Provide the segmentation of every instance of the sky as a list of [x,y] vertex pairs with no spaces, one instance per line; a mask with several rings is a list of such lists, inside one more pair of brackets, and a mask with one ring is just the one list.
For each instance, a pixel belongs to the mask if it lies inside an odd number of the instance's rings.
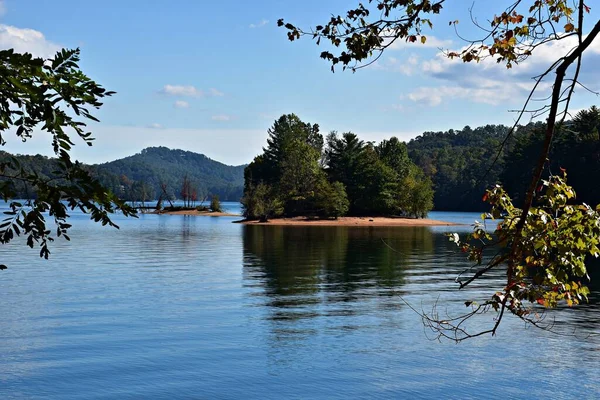
[[[332,14],[339,14],[357,5],[358,0],[249,1],[165,0],[76,1],[72,0],[0,0],[0,47],[50,58],[59,48],[81,47],[83,71],[106,88],[117,92],[95,114],[102,122],[90,126],[96,140],[92,148],[77,140],[72,156],[86,163],[106,162],[137,153],[149,146],[163,146],[198,152],[223,163],[237,165],[250,162],[265,146],[268,128],[282,114],[295,113],[305,122],[318,123],[323,133],[354,131],[364,140],[377,141],[395,136],[402,140],[409,140],[426,131],[436,131],[493,124],[511,124],[516,116],[512,109],[520,108],[532,84],[532,78],[569,49],[569,43],[560,42],[539,49],[535,57],[509,71],[492,61],[472,65],[445,59],[439,49],[460,49],[464,44],[447,22],[459,20],[458,29],[461,37],[480,38],[482,33],[470,22],[469,7],[480,20],[492,17],[491,2],[501,13],[504,0],[454,0],[433,20],[434,26],[425,45],[398,43],[373,65],[357,72],[330,72],[329,64],[318,57],[321,51],[308,37],[290,44],[283,28],[278,28],[276,22],[280,17],[303,28],[325,23]],[[49,135],[42,133],[25,143],[7,133],[5,150],[16,153],[52,155]],[[600,40],[595,40],[584,59],[583,80],[593,89],[600,89]],[[578,89],[571,108],[578,110],[599,103],[597,96]],[[592,9],[588,25],[599,18],[600,7],[589,1]]]

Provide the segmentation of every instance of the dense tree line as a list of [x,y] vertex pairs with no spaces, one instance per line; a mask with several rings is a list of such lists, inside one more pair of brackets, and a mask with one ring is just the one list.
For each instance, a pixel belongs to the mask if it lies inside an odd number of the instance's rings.
[[[242,195],[244,166],[229,166],[213,160],[201,154],[180,150],[171,150],[165,147],[154,147],[143,150],[138,154],[108,163],[84,166],[105,187],[124,200],[139,201],[157,200],[162,195],[172,199],[180,198],[198,202],[215,194],[225,201],[239,201]],[[45,179],[52,179],[58,169],[57,160],[40,155],[34,156],[19,155],[15,158],[26,171],[35,172]],[[28,185],[16,182],[17,197],[23,198],[36,197],[36,190]],[[0,161],[11,158],[8,153],[0,153]]]
[[393,137],[378,144],[366,143],[350,132],[339,135],[335,132],[330,133],[325,140],[316,124],[303,123],[296,115],[290,114],[279,118],[269,130],[269,137],[263,153],[255,158],[245,169],[245,188],[243,202],[245,216],[250,219],[266,219],[273,216],[313,216],[325,218],[348,215],[405,215],[423,218],[433,206],[431,183],[420,168],[409,160],[406,144]]
[[[586,203],[593,206],[600,204],[600,151],[600,110],[593,105],[590,109],[580,111],[569,121],[561,127],[553,142],[550,150],[549,161],[546,166],[543,178],[547,180],[550,175],[562,175],[563,171],[567,172],[569,184],[576,190],[578,203]],[[530,175],[535,166],[535,152],[539,150],[543,143],[545,131],[545,125],[540,123],[531,127],[528,131],[516,136],[515,141],[506,155],[502,172],[499,179],[504,185],[506,190],[510,193],[517,204],[521,203],[526,183],[525,177]]]
[[[542,121],[521,126],[506,140],[511,127],[495,125],[440,132],[426,132],[405,144],[393,137],[378,144],[365,143],[352,133],[330,133],[324,138],[317,125],[305,124],[295,116],[282,116],[270,130],[268,142],[263,154],[255,158],[245,171],[243,166],[233,167],[216,162],[200,154],[161,147],[146,149],[136,155],[108,163],[86,167],[105,186],[124,199],[137,201],[157,199],[162,194],[162,184],[171,198],[180,198],[186,173],[189,187],[185,190],[199,201],[212,193],[227,201],[238,201],[243,195],[243,181],[246,187],[244,203],[258,215],[296,215],[313,214],[317,216],[404,214],[421,216],[431,208],[432,190],[434,210],[459,211],[486,211],[490,207],[480,199],[486,189],[495,184],[502,184],[518,205],[521,201],[543,139],[545,125]],[[552,146],[550,160],[545,176],[566,170],[579,200],[594,205],[600,203],[600,186],[591,183],[600,180],[600,111],[596,106],[578,113],[561,128]],[[47,156],[22,156],[16,158],[25,171],[36,172],[41,179],[51,179],[60,168],[56,160]],[[27,198],[36,195],[35,190],[24,182],[14,182],[18,197]],[[0,161],[9,159],[9,154],[0,152]]]
[[417,164],[432,181],[435,192],[434,199],[435,209],[446,211],[480,211],[486,209],[486,205],[480,200],[488,184],[497,183],[504,164],[502,158],[494,163],[495,157],[510,128],[502,125],[487,125],[474,129],[467,126],[461,130],[450,130],[443,132],[426,132],[416,138],[409,141],[407,145],[410,158]]
[[[546,125],[542,121],[518,127],[516,131],[507,138],[511,127],[500,125],[488,125],[472,129],[468,126],[460,130],[451,130],[443,132],[426,132],[407,144],[409,156],[433,182],[435,210],[456,211],[486,211],[490,207],[481,200],[486,188],[501,183],[517,205],[521,203],[543,141]],[[567,171],[570,183],[577,191],[579,201],[594,205],[600,203],[600,188],[595,184],[600,178],[600,112],[596,106],[578,113],[560,129],[552,145],[551,152],[544,177],[561,172],[561,168]]]

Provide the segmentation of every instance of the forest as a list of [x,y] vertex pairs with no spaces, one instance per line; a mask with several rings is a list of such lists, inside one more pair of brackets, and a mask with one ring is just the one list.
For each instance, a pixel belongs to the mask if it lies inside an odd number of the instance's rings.
[[[537,122],[521,126],[509,137],[510,126],[493,125],[440,132],[426,132],[404,144],[394,137],[379,143],[363,142],[356,134],[332,132],[323,137],[317,124],[306,124],[293,114],[280,117],[270,130],[267,147],[249,166],[228,166],[197,153],[160,147],[148,148],[135,155],[104,164],[84,166],[108,189],[125,200],[139,201],[157,199],[165,189],[170,198],[183,198],[183,183],[187,178],[190,196],[198,201],[216,194],[224,201],[243,201],[248,218],[281,215],[311,215],[323,217],[334,217],[344,215],[402,215],[422,217],[430,210],[447,211],[485,211],[490,207],[481,200],[486,188],[501,183],[518,205],[534,166],[535,157],[542,143],[545,123]],[[550,161],[545,170],[545,177],[567,171],[570,182],[576,190],[578,202],[600,204],[600,187],[594,183],[600,181],[600,109],[593,107],[578,112],[561,127],[551,148]],[[15,157],[26,171],[37,171],[40,176],[51,177],[58,167],[55,160],[40,155],[30,156],[19,155]],[[17,184],[18,194],[24,198],[35,196],[35,188]],[[7,159],[10,154],[0,151],[0,161]]]
[[[124,200],[140,202],[158,199],[161,195],[165,199],[182,199],[187,197],[195,202],[199,202],[215,195],[225,201],[239,201],[242,195],[244,166],[229,166],[213,160],[201,154],[180,150],[172,150],[165,147],[149,147],[139,153],[125,158],[102,164],[84,166],[102,185]],[[52,178],[59,167],[55,159],[39,155],[33,156],[19,155],[15,158],[25,170],[31,172],[36,171],[41,177]],[[24,184],[17,184],[15,188],[20,199],[36,195],[36,190]],[[11,155],[0,151],[0,162],[7,159]]]
[[229,166],[197,153],[163,147],[149,147],[134,155],[118,160],[91,167],[101,182],[116,193],[134,201],[154,200],[162,196],[164,187],[168,197],[182,199],[186,197],[192,197],[199,201],[217,195],[222,201],[239,201],[242,194],[244,166]]
[[[517,205],[521,204],[544,138],[545,122],[536,122],[519,127],[509,137],[510,127],[501,125],[489,125],[473,129],[467,126],[461,130],[451,130],[444,132],[426,132],[407,144],[410,158],[433,182],[435,211],[486,211],[490,206],[480,200],[486,189],[495,184],[501,184]],[[600,110],[595,106],[578,112],[560,128],[552,145],[543,178],[547,179],[550,174],[560,174],[563,170],[567,172],[569,181],[577,192],[577,201],[595,205],[600,203],[600,189],[596,184],[600,179]]]
[[269,135],[263,154],[257,156],[246,168],[244,174],[245,183],[242,201],[245,218],[264,220],[280,216],[294,217],[299,216],[334,218],[345,215],[359,216],[400,215],[424,218],[433,206],[433,193],[431,180],[409,158],[407,146],[394,137],[376,144],[360,140],[357,135],[349,132],[340,135],[336,132],[329,133],[326,138],[319,132],[319,125],[303,122],[294,114],[280,116],[268,131]]
[[[245,188],[243,201],[246,218],[257,219],[280,215],[292,216],[311,215],[322,217],[335,217],[343,215],[403,215],[422,218],[429,210],[446,211],[487,211],[490,206],[481,200],[485,190],[496,184],[503,185],[516,204],[520,203],[543,141],[546,126],[544,122],[533,122],[511,131],[511,127],[503,125],[488,125],[473,129],[467,126],[460,130],[450,130],[442,132],[426,132],[404,144],[394,137],[377,144],[360,140],[358,136],[350,132],[340,134],[333,132],[322,138],[317,125],[305,124],[294,115],[280,117],[269,131],[269,139],[263,153],[255,158],[245,171]],[[600,204],[600,187],[594,183],[600,181],[600,110],[595,106],[578,112],[560,128],[552,147],[543,178],[567,172],[571,183],[577,191],[577,202]]]

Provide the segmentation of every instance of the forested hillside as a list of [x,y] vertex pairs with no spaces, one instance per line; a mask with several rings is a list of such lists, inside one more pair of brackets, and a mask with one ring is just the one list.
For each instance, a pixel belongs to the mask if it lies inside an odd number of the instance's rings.
[[[180,150],[172,150],[165,147],[146,148],[141,153],[115,161],[98,165],[86,166],[99,181],[110,190],[124,199],[137,201],[157,199],[162,192],[162,185],[164,185],[169,198],[182,198],[183,180],[187,177],[190,195],[199,201],[208,196],[215,195],[226,201],[239,201],[242,195],[244,166],[229,166],[213,160],[201,154]],[[35,171],[42,176],[49,178],[53,177],[58,165],[54,159],[39,155],[34,156],[18,155],[17,160],[26,171]],[[35,196],[35,189],[24,185],[18,188],[19,197]],[[11,155],[0,151],[0,162]]]
[[[427,132],[407,143],[410,158],[432,179],[435,191],[434,200],[434,210],[461,211],[480,211],[487,210],[489,206],[481,201],[485,189],[494,184],[502,184],[518,206],[521,202],[542,145],[545,128],[543,121],[519,127],[515,133],[506,140],[510,127],[499,125],[489,125],[473,129],[467,126],[461,130],[451,130],[443,132]],[[544,176],[561,173],[561,168],[567,171],[569,182],[577,192],[577,201],[595,205],[600,203],[600,160],[600,112],[596,106],[578,113],[560,128],[552,145],[549,164],[545,168]]]
[[[488,125],[483,127],[472,129],[468,126],[460,130],[451,130],[443,132],[425,132],[420,136],[410,141],[407,145],[410,158],[432,179],[434,186],[434,206],[436,210],[453,211],[477,211],[485,209],[486,205],[481,201],[481,197],[488,185],[496,183],[503,168],[503,157],[494,164],[494,159],[502,142],[511,128],[500,125]],[[508,144],[509,148],[512,142]]]
[[[424,181],[421,174],[433,183],[435,210],[456,211],[483,211],[489,208],[481,199],[485,189],[495,184],[502,184],[517,204],[521,202],[543,139],[545,124],[539,122],[520,127],[505,141],[510,128],[501,124],[441,132],[426,132],[404,145],[393,138],[376,145],[362,142],[355,134],[330,134],[325,138],[318,132],[313,135],[319,140],[311,145],[316,149],[312,171],[321,186],[321,202],[330,203],[325,197],[335,195],[342,187],[324,185],[319,174],[325,174],[329,181],[341,183],[348,200],[348,211],[352,214],[392,212],[392,204],[403,202],[402,209],[425,200],[402,198],[408,195],[415,196],[427,192],[419,183]],[[108,163],[86,167],[109,189],[126,200],[151,200],[160,197],[163,183],[170,198],[181,198],[184,178],[188,178],[190,194],[198,200],[216,193],[222,200],[239,201],[243,194],[244,166],[228,166],[196,153],[153,146],[138,154]],[[597,107],[591,107],[578,113],[560,129],[553,144],[545,176],[566,170],[570,182],[577,192],[577,201],[595,205],[600,203],[600,112]],[[265,155],[258,157],[247,171],[254,187],[261,181],[285,189],[296,202],[305,195],[302,190],[314,195],[320,191],[313,188],[286,187],[295,183],[307,185],[313,180],[295,176],[302,173],[304,164],[291,166],[290,155],[283,154],[275,142],[267,147]],[[52,177],[58,166],[53,159],[42,156],[21,156],[17,159],[27,171],[36,171],[41,177]],[[35,195],[35,190],[24,185],[19,188],[21,197]],[[298,151],[298,159],[312,155],[309,147]],[[268,163],[265,157],[275,160],[287,158],[285,163],[272,161]],[[10,155],[0,152],[0,162]],[[317,204],[302,204],[303,207],[315,208]],[[289,214],[293,202],[287,201]],[[323,167],[321,173],[317,167],[319,161]],[[283,178],[284,186],[277,184]]]
[[182,198],[181,192],[183,180],[186,176],[189,180],[192,190],[196,192],[196,198],[201,199],[206,196],[216,194],[224,201],[239,201],[243,191],[243,176],[244,166],[229,166],[213,160],[201,154],[180,150],[172,150],[165,147],[150,147],[135,155],[111,162],[98,165],[92,167],[102,183],[115,192],[133,200],[141,200],[145,190],[147,199],[157,199],[161,192],[161,184],[165,185],[168,194],[177,198]]

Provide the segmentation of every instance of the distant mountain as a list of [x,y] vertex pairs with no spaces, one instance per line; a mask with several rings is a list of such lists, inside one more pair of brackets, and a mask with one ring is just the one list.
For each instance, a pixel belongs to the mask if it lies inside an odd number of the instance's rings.
[[[157,199],[162,192],[161,186],[165,185],[170,199],[182,198],[181,194],[183,181],[186,176],[193,191],[197,193],[198,200],[214,195],[218,195],[222,201],[239,201],[243,192],[243,177],[245,165],[237,166],[229,166],[209,158],[204,155],[182,150],[172,150],[165,147],[152,147],[143,150],[139,153],[125,158],[102,164],[87,166],[92,174],[105,186],[124,199],[136,201]],[[42,176],[50,178],[57,169],[56,159],[43,156],[16,155],[19,162],[26,170],[36,171]],[[35,191],[31,188],[23,187],[20,196],[28,196]],[[10,156],[8,153],[0,151],[0,161]]]
[[184,176],[188,178],[191,186],[197,193],[199,199],[212,195],[218,195],[222,201],[237,201],[241,198],[243,190],[243,177],[245,165],[235,166],[230,166],[211,159],[202,154],[181,150],[162,147],[151,147],[143,150],[139,153],[125,158],[102,164],[91,166],[93,171],[104,185],[126,198],[133,200],[139,200],[143,197],[150,199],[156,199],[162,191],[161,185],[164,184],[170,196],[180,199]]

